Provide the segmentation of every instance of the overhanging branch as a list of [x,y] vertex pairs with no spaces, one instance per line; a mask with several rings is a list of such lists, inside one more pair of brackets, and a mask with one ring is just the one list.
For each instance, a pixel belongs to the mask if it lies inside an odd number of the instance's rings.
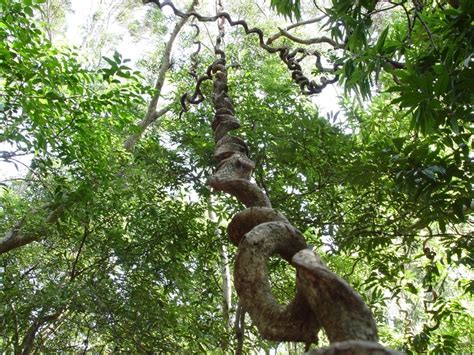
[[[338,79],[338,75],[331,79],[326,79],[326,78],[319,83],[313,80],[311,80],[303,74],[303,69],[294,56],[301,50],[299,49],[293,50],[287,46],[273,47],[267,44],[264,39],[264,35],[262,30],[256,27],[250,28],[245,20],[238,20],[234,21],[228,12],[219,12],[213,16],[204,16],[194,11],[183,12],[176,8],[174,4],[170,1],[148,0],[144,0],[144,3],[154,3],[161,9],[166,6],[171,7],[175,15],[184,18],[194,17],[202,22],[213,22],[224,17],[232,27],[238,26],[242,27],[247,35],[253,34],[257,35],[259,42],[259,46],[271,54],[277,53],[282,61],[286,64],[287,68],[291,71],[293,80],[299,85],[302,92],[308,95],[320,93],[327,85],[336,82]],[[204,80],[210,79],[207,76]],[[190,102],[193,103],[192,99]]]

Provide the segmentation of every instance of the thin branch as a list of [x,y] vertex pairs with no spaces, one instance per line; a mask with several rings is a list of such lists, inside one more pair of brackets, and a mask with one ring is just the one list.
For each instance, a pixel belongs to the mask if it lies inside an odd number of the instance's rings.
[[89,344],[89,339],[91,330],[89,327],[88,329],[86,338],[84,342],[85,346],[83,351],[82,354],[82,355],[86,355],[87,353],[88,348]]
[[29,152],[23,152],[19,150],[15,150],[17,151],[4,151],[0,152],[0,159],[8,160],[9,159],[13,157],[16,157],[30,155],[33,153]]
[[418,18],[420,21],[425,30],[428,35],[430,41],[434,49],[438,49],[436,44],[435,43],[433,38],[433,34],[429,27],[424,20],[418,11],[415,8],[415,18]]
[[[161,60],[161,64],[155,86],[155,93],[150,102],[144,119],[138,124],[139,128],[139,131],[129,136],[124,143],[124,148],[129,151],[132,151],[134,147],[143,134],[145,130],[163,114],[170,110],[170,105],[167,106],[159,111],[157,111],[157,106],[159,98],[160,97],[167,73],[170,67],[171,59],[171,53],[174,42],[182,28],[187,21],[189,17],[184,17],[180,16],[181,18],[176,24],[167,43]],[[192,12],[198,1],[199,0],[193,0],[188,10]]]
[[386,62],[392,66],[392,68],[397,69],[404,69],[405,67],[405,63],[395,61],[395,60],[384,58]]
[[[0,240],[0,255],[9,251],[38,240],[43,237],[43,235],[47,233],[47,227],[44,225],[50,225],[55,223],[59,218],[66,207],[65,203],[61,204],[47,204],[39,208],[33,209],[24,217],[10,230]],[[27,216],[35,214],[42,210],[46,210],[50,208],[50,212],[44,220],[43,226],[39,227],[36,231],[25,234],[22,229],[27,222]]]
[[285,30],[286,29],[279,28],[281,35],[297,43],[307,45],[325,43],[329,44],[335,48],[342,49],[344,49],[344,45],[340,44],[328,37],[324,36],[314,38],[306,39],[302,39],[290,34],[290,33]]
[[83,237],[80,244],[79,249],[76,255],[76,257],[73,263],[71,272],[70,277],[70,279],[72,282],[77,275],[76,272],[76,267],[81,253],[87,237],[89,234],[89,224],[88,221],[84,227]]
[[346,279],[353,274],[357,265],[357,264],[363,259],[360,258],[356,259],[352,266],[351,270],[350,272],[343,275],[343,278]]
[[6,159],[6,162],[10,163],[10,162],[14,164],[18,170],[18,168],[16,165],[17,163],[21,165],[27,169],[28,170],[28,174],[27,177],[33,175],[37,177],[37,181],[41,183],[45,189],[49,191],[52,195],[53,193],[47,184],[46,184],[38,173],[28,165],[19,160],[12,157],[9,157],[7,161]]
[[[399,3],[402,8],[405,14],[406,20],[407,18],[407,32],[403,42],[407,41],[405,40],[411,41],[411,34],[413,27],[413,23],[410,17],[410,14],[408,10],[403,3]],[[390,1],[391,4],[395,4],[394,3]]]
[[[211,36],[209,29],[206,23],[204,23],[204,26],[206,30],[208,37],[213,49],[215,46],[215,42],[214,44],[213,36]],[[202,44],[212,53],[214,53],[214,51],[208,46],[203,43]]]
[[365,14],[366,17],[382,12],[390,10],[399,6],[401,6],[401,3],[395,3],[391,2],[389,3],[393,5],[388,7],[378,9],[371,12]]
[[259,10],[263,15],[267,20],[268,18],[268,17],[261,7],[258,3],[259,2],[255,2],[255,4]]
[[313,0],[313,3],[317,10],[318,10],[322,13],[327,17],[330,17],[330,15],[320,7],[317,0]]
[[127,138],[124,143],[124,148],[128,151],[132,151],[134,147],[145,131],[149,126],[159,118],[171,110],[173,104],[169,104],[158,111],[155,111],[152,115],[148,116],[148,114],[138,125],[139,129],[138,132],[134,133]]
[[15,354],[20,351],[19,347],[20,349],[19,338],[20,340],[19,333],[19,327],[17,313],[15,307],[13,303],[10,303],[10,306],[13,314],[14,328],[14,344]]
[[[288,31],[294,28],[295,28],[309,24],[315,23],[320,21],[327,17],[328,16],[324,15],[322,16],[304,21],[298,22],[289,26],[284,29],[284,31]],[[269,45],[282,36],[282,34],[281,30],[277,33],[269,37],[266,42]]]

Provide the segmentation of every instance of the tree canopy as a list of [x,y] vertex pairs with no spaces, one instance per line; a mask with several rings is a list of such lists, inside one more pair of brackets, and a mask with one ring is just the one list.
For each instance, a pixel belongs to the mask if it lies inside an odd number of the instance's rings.
[[[70,46],[63,38],[74,0],[0,0],[0,222],[0,350],[17,354],[63,352],[124,353],[303,352],[305,344],[265,341],[238,301],[229,270],[233,268],[237,248],[227,241],[226,227],[242,205],[233,198],[216,192],[207,185],[216,165],[211,122],[214,114],[213,87],[207,67],[216,60],[215,47],[226,52],[228,92],[255,167],[253,180],[277,210],[298,229],[331,270],[344,279],[362,296],[377,324],[381,344],[406,353],[468,353],[474,351],[474,308],[473,161],[474,4],[471,0],[323,1],[220,2],[222,9],[206,3],[177,4],[173,12],[167,2],[144,5],[131,0],[111,1],[90,14],[79,47]],[[296,293],[295,272],[285,261],[272,257],[267,265],[274,297],[283,304],[291,300]],[[127,40],[146,49],[139,53],[119,52],[119,42]],[[114,38],[110,25],[123,27],[127,34]],[[325,334],[320,334],[318,347],[329,344]],[[332,107],[324,113],[325,99]]]

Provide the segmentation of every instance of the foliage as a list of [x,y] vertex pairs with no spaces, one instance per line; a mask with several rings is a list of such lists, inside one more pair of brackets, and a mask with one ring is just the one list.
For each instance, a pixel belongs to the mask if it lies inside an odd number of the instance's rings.
[[[217,252],[211,256],[209,243],[216,244],[213,227],[203,220],[206,207],[200,203],[190,203],[178,198],[185,169],[174,154],[153,140],[138,150],[134,159],[123,151],[122,143],[137,115],[142,115],[143,97],[150,90],[141,85],[138,74],[129,69],[119,54],[104,59],[108,65],[95,72],[84,69],[76,61],[74,52],[60,51],[52,47],[32,22],[31,13],[36,6],[8,2],[2,4],[2,115],[2,141],[13,144],[15,149],[4,156],[10,162],[18,155],[32,154],[31,176],[22,184],[6,184],[1,196],[2,235],[7,233],[24,213],[29,219],[24,233],[41,233],[43,240],[1,258],[2,282],[1,297],[3,302],[0,348],[18,353],[27,346],[28,335],[38,332],[35,347],[40,352],[58,352],[86,349],[93,351],[132,351],[150,349],[171,352],[197,344],[195,350],[218,346],[217,336],[205,342],[199,339],[219,330],[219,318],[210,324],[209,318],[181,317],[199,304],[202,315],[217,307],[220,301],[209,290],[209,276],[216,267]],[[43,226],[49,211],[41,209],[45,201],[53,201],[54,206],[64,206],[57,222],[49,226]],[[208,302],[201,304],[203,294]]]
[[[220,247],[227,242],[223,228],[238,207],[229,197],[216,202],[205,183],[213,167],[210,99],[211,85],[206,81],[203,89],[208,99],[179,118],[179,95],[196,85],[185,60],[177,58],[169,80],[176,93],[167,95],[175,107],[141,140],[132,154],[123,150],[123,140],[135,130],[134,124],[143,116],[150,89],[141,83],[155,79],[140,76],[119,53],[103,60],[103,67],[93,71],[80,65],[75,50],[54,48],[35,23],[33,1],[0,1],[1,142],[14,148],[2,152],[1,159],[17,164],[22,155],[32,156],[30,173],[22,179],[2,182],[0,197],[0,235],[4,235],[20,221],[25,221],[24,232],[41,236],[38,241],[0,256],[0,291],[3,317],[0,321],[0,348],[19,354],[33,332],[36,352],[202,352],[227,351],[236,346],[232,329],[226,328],[222,305]],[[346,94],[341,98],[339,114],[323,118],[310,98],[302,97],[277,56],[270,56],[257,48],[255,39],[236,31],[226,35],[230,74],[230,92],[256,167],[255,180],[268,194],[274,207],[282,211],[305,235],[330,266],[358,289],[376,316],[383,343],[409,353],[468,353],[473,351],[473,245],[471,209],[473,172],[472,155],[472,3],[464,0],[456,8],[442,2],[404,2],[384,12],[376,1],[334,0],[326,10],[326,28],[334,40],[345,42],[345,49],[332,52]],[[283,302],[294,294],[293,271],[274,259],[269,263],[276,297]],[[275,349],[279,344],[262,341],[251,326],[246,332],[245,349],[252,351]],[[298,1],[272,1],[277,11],[297,17],[315,8],[302,8]],[[148,19],[158,43],[166,37],[162,14],[155,11]],[[147,74],[156,73],[156,63],[143,60],[141,64]],[[55,224],[43,222],[59,207],[60,212]],[[213,56],[200,54],[202,66],[213,61]],[[208,220],[209,208],[217,214],[218,222]],[[140,33],[139,23],[133,23],[133,33]],[[182,47],[189,47],[191,40],[185,37]],[[409,10],[410,26],[404,7]]]
[[293,15],[294,15],[297,21],[301,18],[300,4],[300,0],[283,0],[285,1],[277,0],[271,0],[271,7],[277,11],[285,16],[288,16],[291,20]]
[[140,83],[138,74],[127,67],[118,52],[113,58],[105,58],[109,65],[96,73],[83,69],[74,57],[78,54],[71,51],[58,51],[42,36],[40,31],[31,21],[29,14],[33,8],[14,2],[3,9],[0,35],[3,40],[0,49],[2,56],[2,127],[1,142],[12,144],[17,154],[34,154],[39,173],[47,172],[62,166],[66,167],[72,176],[91,180],[101,174],[109,173],[107,167],[111,162],[110,158],[125,127],[133,122],[134,116],[128,108],[138,107],[143,103],[141,95],[147,91]]

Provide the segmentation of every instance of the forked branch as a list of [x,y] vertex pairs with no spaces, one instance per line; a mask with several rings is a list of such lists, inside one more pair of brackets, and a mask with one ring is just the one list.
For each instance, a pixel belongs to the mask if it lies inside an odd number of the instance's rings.
[[[299,85],[302,92],[308,95],[320,93],[327,85],[335,82],[339,79],[336,73],[337,66],[336,65],[333,72],[334,77],[330,79],[324,78],[319,84],[315,80],[311,80],[303,74],[303,70],[300,64],[296,58],[296,54],[300,52],[300,48],[293,50],[287,46],[273,47],[266,43],[264,39],[264,34],[261,29],[254,27],[250,28],[245,20],[238,20],[234,21],[228,12],[219,12],[213,16],[204,16],[195,11],[183,12],[176,8],[174,4],[170,1],[148,0],[144,0],[144,3],[155,3],[161,9],[166,6],[170,6],[175,15],[182,18],[186,18],[195,17],[198,21],[205,22],[213,22],[224,17],[231,26],[238,26],[242,27],[247,35],[254,34],[258,37],[260,47],[272,54],[277,53],[282,61],[286,64],[287,68],[291,71],[293,80]],[[196,103],[202,95],[198,89],[191,97],[187,98],[188,103]],[[198,82],[197,89],[203,81],[209,79],[208,72],[201,82]]]

